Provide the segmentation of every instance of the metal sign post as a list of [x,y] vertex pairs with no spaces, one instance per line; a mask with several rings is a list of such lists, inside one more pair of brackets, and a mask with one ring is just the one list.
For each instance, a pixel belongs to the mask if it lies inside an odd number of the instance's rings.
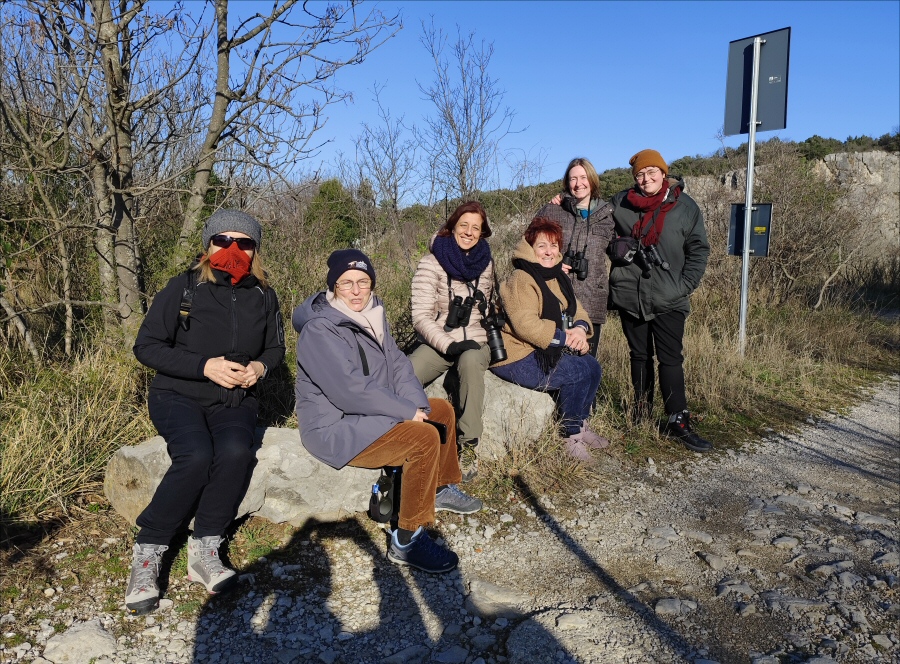
[[753,65],[749,129],[748,158],[745,197],[744,237],[743,242],[740,311],[739,320],[739,351],[742,357],[745,355],[746,343],[746,333],[749,285],[750,237],[753,194],[755,146],[757,119],[760,49],[765,40],[760,37],[755,37],[753,43]]
[[[761,131],[786,128],[788,62],[790,35],[790,27],[731,42],[729,54],[724,133],[728,135],[749,133],[743,233],[741,291],[739,326],[739,350],[742,357],[745,353],[749,289],[749,270],[752,217],[756,134],[758,126]],[[766,86],[760,88],[760,73]],[[762,46],[767,44],[767,49],[763,51]]]

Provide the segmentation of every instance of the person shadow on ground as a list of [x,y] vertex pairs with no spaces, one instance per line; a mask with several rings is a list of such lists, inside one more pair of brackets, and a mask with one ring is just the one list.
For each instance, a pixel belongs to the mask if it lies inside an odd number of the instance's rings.
[[[342,662],[359,664],[440,661],[470,661],[479,656],[495,656],[505,651],[505,639],[514,624],[502,632],[488,621],[481,624],[464,610],[465,590],[461,574],[431,575],[392,563],[385,556],[388,540],[387,530],[371,533],[354,516],[335,523],[320,523],[312,520],[293,534],[287,543],[239,571],[241,581],[229,594],[211,598],[202,608],[196,624],[193,664],[213,664],[219,662]],[[549,632],[541,637],[556,650],[563,649]]]
[[284,662],[320,661],[325,662],[380,661],[391,654],[388,646],[411,637],[427,641],[428,635],[418,611],[410,611],[404,598],[410,591],[405,575],[384,557],[384,548],[377,546],[370,535],[352,516],[336,523],[321,523],[311,519],[281,547],[257,559],[246,568],[237,568],[241,580],[228,594],[211,598],[203,607],[197,621],[193,662],[200,664],[237,661]]

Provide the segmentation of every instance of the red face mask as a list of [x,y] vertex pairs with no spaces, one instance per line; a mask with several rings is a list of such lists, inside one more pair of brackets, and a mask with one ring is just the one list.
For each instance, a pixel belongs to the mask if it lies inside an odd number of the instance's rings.
[[232,278],[232,284],[237,284],[244,278],[250,274],[251,259],[243,250],[239,249],[237,243],[232,243],[229,247],[219,250],[210,256],[210,264],[213,268],[230,274]]

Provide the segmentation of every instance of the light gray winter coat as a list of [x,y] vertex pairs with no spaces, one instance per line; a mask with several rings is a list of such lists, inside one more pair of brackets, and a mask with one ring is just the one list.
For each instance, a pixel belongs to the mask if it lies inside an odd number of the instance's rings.
[[[449,345],[455,341],[473,340],[481,344],[487,344],[487,335],[481,324],[482,317],[478,306],[473,306],[468,327],[456,327],[448,331],[444,330],[452,294],[465,298],[472,294],[464,282],[451,279],[449,288],[447,274],[434,254],[428,253],[419,262],[411,285],[411,308],[414,327],[421,340],[439,352],[446,353]],[[493,289],[493,261],[491,261],[479,277],[476,286],[489,302]]]
[[[292,324],[298,335],[297,348],[296,411],[302,444],[314,457],[335,468],[341,468],[398,423],[412,419],[418,409],[429,411],[429,402],[408,358],[400,351],[391,335],[386,319],[383,346],[363,328],[328,303],[324,291],[311,296],[293,311]],[[378,306],[381,301],[374,295]]]

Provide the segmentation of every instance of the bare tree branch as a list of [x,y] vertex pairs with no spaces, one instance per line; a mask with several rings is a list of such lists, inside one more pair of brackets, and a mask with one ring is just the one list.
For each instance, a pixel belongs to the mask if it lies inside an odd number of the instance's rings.
[[418,84],[420,91],[434,105],[435,115],[426,119],[426,126],[418,134],[431,162],[433,181],[446,192],[455,193],[466,199],[488,186],[490,167],[498,155],[500,143],[509,133],[517,133],[511,129],[516,112],[508,107],[501,107],[505,92],[490,75],[489,66],[494,50],[493,43],[476,43],[474,31],[464,36],[457,25],[457,39],[448,47],[448,38],[441,29],[435,27],[433,20],[429,26],[423,22],[420,41],[433,61],[435,79],[428,85]]

